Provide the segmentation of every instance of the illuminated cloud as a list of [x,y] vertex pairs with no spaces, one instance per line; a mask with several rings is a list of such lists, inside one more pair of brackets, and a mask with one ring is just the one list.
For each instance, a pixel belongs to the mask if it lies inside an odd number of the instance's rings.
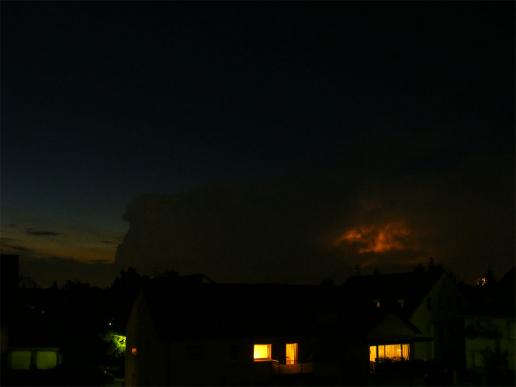
[[[169,269],[184,273],[203,272],[216,281],[265,281],[310,282],[333,276],[338,280],[344,278],[357,264],[368,271],[378,266],[384,272],[410,270],[418,263],[427,261],[431,256],[451,270],[461,273],[467,278],[476,278],[487,266],[486,259],[497,256],[489,264],[499,264],[495,270],[506,271],[514,256],[514,211],[511,179],[504,177],[513,174],[513,170],[500,168],[505,164],[480,159],[471,161],[448,173],[444,184],[441,176],[384,178],[360,180],[362,174],[341,176],[337,178],[296,180],[257,185],[247,184],[230,184],[206,187],[193,191],[169,195],[150,194],[141,196],[129,204],[125,216],[130,228],[117,250],[115,263],[122,268],[130,266],[147,273]],[[488,174],[496,165],[499,174]]]
[[361,226],[349,228],[337,238],[334,244],[338,247],[344,244],[354,247],[359,254],[371,253],[375,253],[379,254],[387,252],[408,250],[413,248],[413,243],[410,231],[406,225],[402,222],[392,222],[376,226]]

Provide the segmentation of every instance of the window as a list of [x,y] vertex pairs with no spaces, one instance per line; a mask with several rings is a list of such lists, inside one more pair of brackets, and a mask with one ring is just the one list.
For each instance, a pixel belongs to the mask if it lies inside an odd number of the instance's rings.
[[287,343],[286,346],[286,364],[297,364],[298,362],[298,343]]
[[230,360],[237,360],[240,354],[239,347],[237,344],[231,344],[229,347],[229,356]]
[[10,365],[12,369],[19,370],[26,370],[30,369],[31,363],[31,351],[14,351],[10,353]]
[[56,368],[58,364],[58,355],[56,351],[37,351],[36,354],[36,368],[39,369],[47,369]]
[[370,351],[369,349],[370,355],[370,362],[375,362],[377,357],[377,346],[370,346]]
[[484,357],[482,352],[480,351],[477,351],[473,352],[473,366],[481,368],[484,367]]
[[385,358],[393,359],[400,358],[401,358],[401,346],[399,345],[385,345]]
[[370,346],[370,361],[373,362],[380,359],[387,359],[396,361],[401,360],[408,360],[410,357],[410,344],[389,344],[387,345]]
[[254,361],[266,361],[271,360],[271,344],[254,344],[254,351],[253,353]]
[[408,344],[402,344],[402,356],[404,360],[409,360],[410,358],[410,345]]

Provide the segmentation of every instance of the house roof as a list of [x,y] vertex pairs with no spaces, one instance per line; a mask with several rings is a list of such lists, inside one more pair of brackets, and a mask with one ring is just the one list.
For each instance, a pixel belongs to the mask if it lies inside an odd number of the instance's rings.
[[383,318],[385,311],[355,302],[355,297],[344,295],[339,287],[326,286],[269,284],[229,284],[199,283],[181,284],[164,281],[151,281],[143,290],[143,296],[157,331],[161,337],[178,339],[185,338],[252,337],[293,337],[332,334],[353,336],[364,339],[368,331]]
[[416,326],[393,313],[388,313],[378,323],[378,324],[369,331],[367,336],[369,341],[378,343],[401,342],[428,340],[428,338],[423,337],[422,333]]
[[484,287],[466,285],[462,287],[462,293],[465,299],[465,303],[464,314],[470,316],[510,316],[514,317],[515,313],[516,295],[516,273],[513,266],[499,281]]
[[313,313],[312,307],[319,297],[324,304],[323,294],[309,294],[307,287],[299,286],[264,285],[220,284],[205,283],[201,284],[172,284],[160,282],[152,282],[144,290],[144,296],[154,322],[159,334],[168,337],[203,337],[252,335],[257,336],[284,335],[294,335],[311,329]]
[[[422,270],[412,272],[388,274],[378,274],[363,276],[355,276],[351,277],[344,283],[342,288],[344,293],[353,294],[359,300],[363,302],[372,303],[376,300],[384,307],[391,310],[397,310],[407,317],[419,306],[423,299],[429,292],[436,282],[444,273],[438,270]],[[400,307],[399,300],[403,300],[403,307]]]

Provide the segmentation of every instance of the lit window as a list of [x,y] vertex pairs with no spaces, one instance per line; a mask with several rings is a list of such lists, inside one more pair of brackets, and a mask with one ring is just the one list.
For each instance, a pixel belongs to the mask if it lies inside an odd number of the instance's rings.
[[254,344],[254,361],[264,361],[271,360],[271,344]]
[[10,365],[12,369],[19,370],[23,370],[21,369],[27,370],[30,368],[31,362],[31,352],[29,351],[14,351],[10,353]]
[[36,354],[36,365],[37,369],[47,369],[56,368],[58,364],[58,355],[56,351],[37,351]]
[[402,344],[402,355],[403,359],[408,360],[410,357],[410,345],[408,344]]
[[392,359],[401,358],[401,346],[399,345],[385,345],[385,353],[384,357],[387,358]]
[[375,362],[377,357],[377,347],[375,346],[370,346],[370,362]]
[[133,346],[131,348],[131,354],[135,356],[136,356],[138,352],[137,347]]
[[409,360],[410,356],[410,344],[390,344],[388,345],[370,346],[370,361],[373,362],[379,359],[400,360]]
[[286,346],[286,364],[297,364],[298,360],[298,343],[287,343]]

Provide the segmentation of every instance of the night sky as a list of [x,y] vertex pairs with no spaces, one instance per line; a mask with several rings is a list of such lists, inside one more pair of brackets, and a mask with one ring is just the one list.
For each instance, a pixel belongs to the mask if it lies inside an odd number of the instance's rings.
[[263,281],[318,282],[326,278],[343,279],[359,264],[363,272],[407,270],[431,256],[470,281],[490,266],[500,276],[514,263],[514,3],[482,2],[234,3],[189,3],[1,2],[1,248],[22,255],[22,269],[43,284],[53,278],[74,278],[104,284],[116,270],[131,265],[148,274],[172,268],[182,273],[202,272],[219,281]]

